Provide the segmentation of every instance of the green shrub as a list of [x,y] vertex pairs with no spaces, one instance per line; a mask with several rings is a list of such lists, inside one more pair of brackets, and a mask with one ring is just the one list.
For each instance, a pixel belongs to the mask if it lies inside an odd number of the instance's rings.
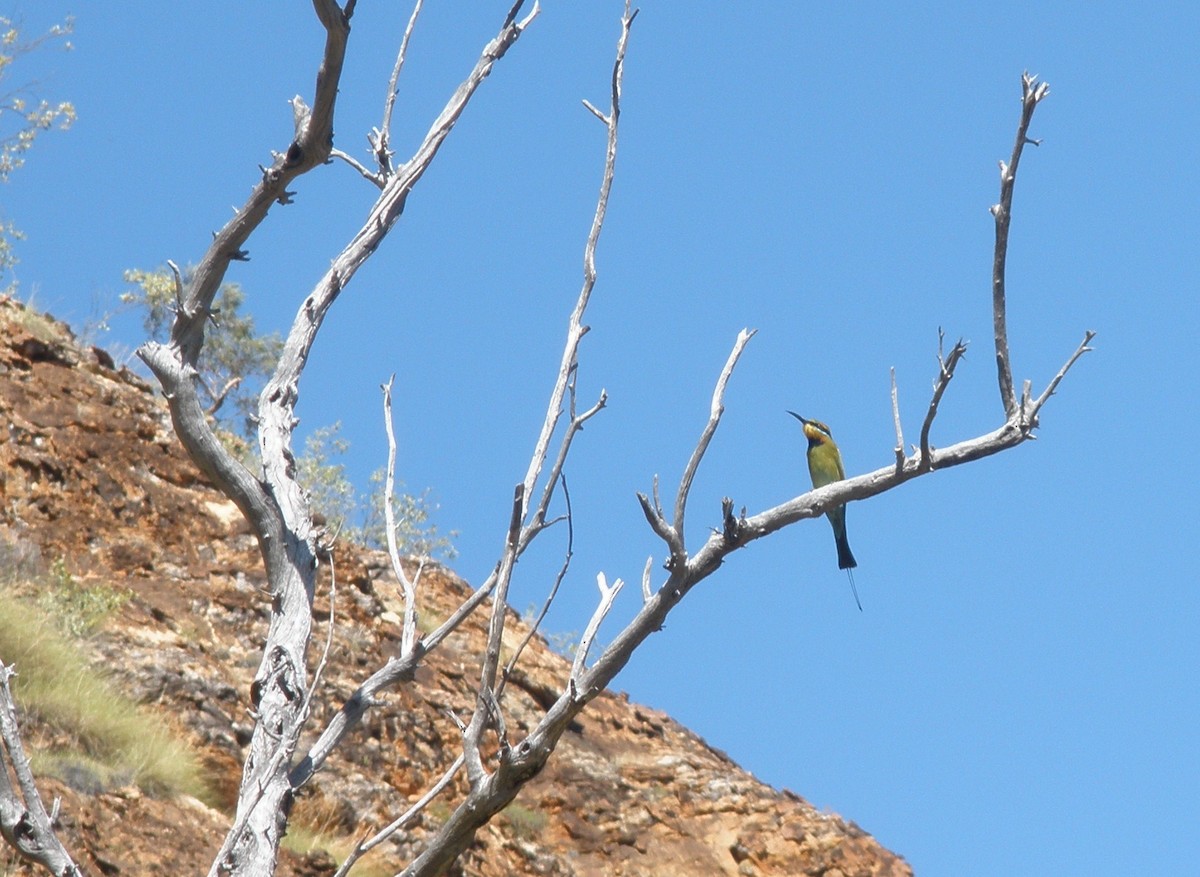
[[544,829],[548,820],[546,815],[543,811],[514,802],[508,805],[502,812],[501,817],[510,827],[514,837],[526,840],[531,840],[537,837]]
[[101,584],[83,584],[76,580],[68,570],[64,560],[60,558],[54,562],[50,575],[46,578],[38,596],[37,603],[69,637],[82,638],[96,631],[109,617],[129,600],[131,594],[128,590],[116,588]]

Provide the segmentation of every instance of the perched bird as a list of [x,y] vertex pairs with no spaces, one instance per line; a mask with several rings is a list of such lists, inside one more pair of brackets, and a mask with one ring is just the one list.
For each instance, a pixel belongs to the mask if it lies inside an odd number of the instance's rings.
[[[787,411],[801,422],[804,434],[808,442],[807,459],[813,487],[818,488],[845,479],[845,472],[839,449],[833,439],[829,427],[820,421],[806,419],[792,411]],[[828,510],[827,515],[833,530],[837,548],[839,568],[847,570],[856,603],[861,612],[862,607],[858,597],[852,570],[857,564],[848,543],[845,520],[845,505],[840,505]]]

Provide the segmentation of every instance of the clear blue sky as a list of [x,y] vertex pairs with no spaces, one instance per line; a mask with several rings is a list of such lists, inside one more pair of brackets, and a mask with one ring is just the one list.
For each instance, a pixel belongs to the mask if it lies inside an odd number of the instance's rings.
[[[932,4],[926,7],[645,3],[629,48],[620,159],[579,378],[584,402],[607,387],[611,405],[582,434],[568,472],[576,515],[576,557],[550,629],[582,629],[594,603],[596,571],[636,582],[647,555],[664,556],[633,499],[658,473],[671,490],[703,425],[714,380],[740,328],[759,328],[728,390],[726,416],[692,493],[690,544],[699,545],[726,495],[755,512],[804,491],[807,477],[793,409],[831,424],[852,474],[886,465],[893,456],[887,369],[895,365],[907,436],[915,438],[934,374],[937,328],[973,342],[935,427],[935,445],[990,431],[1002,421],[990,346],[989,285],[998,160],[1010,153],[1024,68],[1052,83],[1019,177],[1008,275],[1014,374],[1041,389],[1090,328],[1100,334],[1044,413],[1039,440],[975,465],[935,474],[848,510],[864,613],[855,610],[825,521],[804,522],[735,556],[683,604],[617,681],[637,700],[666,710],[763,779],[854,819],[926,876],[1175,873],[1200,857],[1200,577],[1197,568],[1197,234],[1200,14],[1194,4]],[[458,572],[478,582],[493,565],[557,364],[599,179],[604,131],[578,100],[605,101],[620,4],[552,2],[481,91],[384,247],[336,304],[304,378],[304,430],[340,419],[352,444],[351,470],[361,482],[384,458],[378,386],[394,370],[402,474],[411,489],[434,488],[442,527],[460,529]],[[76,51],[44,55],[31,65],[47,96],[74,100],[80,119],[73,132],[47,137],[4,193],[3,210],[27,232],[18,276],[38,305],[79,324],[115,301],[124,268],[193,262],[291,133],[290,96],[310,96],[322,33],[305,5],[53,2],[23,12],[31,30],[70,10],[77,15]],[[339,163],[301,180],[295,207],[277,208],[250,244],[252,261],[232,269],[262,327],[284,329],[299,302],[365,213],[375,191]],[[394,142],[403,158],[503,18],[505,4],[453,3],[427,9],[402,80]],[[360,2],[339,103],[337,145],[365,158],[365,132],[376,123],[406,10],[403,4]],[[541,599],[564,545],[554,532],[520,565],[512,601],[519,610]],[[136,347],[138,323],[116,320],[108,344]],[[637,608],[636,586],[623,596],[602,640]]]

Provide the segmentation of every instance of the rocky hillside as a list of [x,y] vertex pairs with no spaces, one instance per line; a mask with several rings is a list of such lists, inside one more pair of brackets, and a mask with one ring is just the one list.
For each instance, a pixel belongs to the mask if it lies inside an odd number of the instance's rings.
[[[175,440],[164,406],[147,384],[97,349],[80,349],[62,326],[0,299],[0,564],[33,559],[83,587],[95,585],[127,596],[97,631],[79,640],[79,648],[125,692],[197,754],[208,788],[201,799],[63,772],[42,780],[47,799],[60,796],[62,836],[89,874],[205,874],[228,820],[249,728],[249,689],[269,609],[255,544],[235,507],[205,482]],[[598,698],[564,739],[546,771],[484,832],[453,872],[465,875],[826,875],[911,875],[908,865],[842,816],[816,810],[798,795],[766,786],[667,716],[611,691]],[[293,835],[315,838],[316,851],[285,854],[281,874],[332,874],[335,854],[347,841],[393,820],[430,785],[457,753],[458,731],[445,711],[469,714],[484,619],[479,618],[430,656],[413,685],[393,694],[303,792],[292,815]],[[384,556],[340,545],[335,554],[338,583],[333,643],[315,718],[318,727],[364,675],[397,650],[397,592]],[[567,677],[568,663],[536,638],[506,695],[510,736],[531,728]],[[452,801],[434,803],[414,826],[361,864],[361,874],[394,873],[449,812]],[[445,616],[471,588],[449,570],[435,569],[423,578],[424,614],[432,620]],[[24,722],[32,749],[71,737],[31,712]],[[328,579],[314,608],[317,636],[327,635]],[[0,600],[9,605],[31,589],[10,573]],[[31,873],[2,850],[0,868],[6,875]]]

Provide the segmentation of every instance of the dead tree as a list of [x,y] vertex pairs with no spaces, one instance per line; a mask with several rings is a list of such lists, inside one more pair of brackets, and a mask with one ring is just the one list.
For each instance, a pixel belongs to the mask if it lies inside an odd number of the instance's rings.
[[[623,583],[598,573],[599,601],[584,631],[565,685],[533,730],[521,739],[509,739],[503,689],[525,645],[501,668],[500,653],[508,589],[515,562],[552,525],[550,502],[566,489],[561,474],[579,429],[606,406],[604,394],[580,411],[575,386],[586,310],[597,279],[595,257],[615,174],[625,54],[637,12],[625,3],[607,110],[583,102],[607,134],[599,199],[584,247],[583,284],[568,321],[566,342],[528,468],[515,487],[502,552],[491,575],[439,628],[421,638],[416,634],[421,569],[407,575],[393,541],[389,550],[405,604],[400,652],[363,679],[306,752],[297,750],[301,733],[307,728],[324,660],[309,674],[312,607],[321,546],[306,495],[298,482],[292,443],[300,380],[315,338],[330,307],[396,224],[407,199],[491,70],[516,43],[538,14],[518,0],[411,156],[397,165],[388,140],[396,83],[422,3],[418,0],[399,48],[380,127],[370,133],[374,168],[332,147],[334,110],[355,1],[313,0],[327,36],[311,107],[295,98],[295,138],[262,173],[248,200],[215,236],[187,285],[176,270],[177,307],[169,342],[145,344],[138,352],[162,385],[177,433],[192,458],[245,515],[260,543],[272,606],[266,640],[250,694],[255,726],[246,754],[236,814],[209,875],[263,875],[273,873],[292,800],[377,704],[379,693],[410,683],[420,662],[481,606],[490,612],[486,648],[479,658],[478,696],[472,717],[461,726],[462,752],[423,796],[401,806],[393,824],[361,842],[337,873],[346,875],[360,856],[406,826],[465,770],[468,791],[403,875],[437,875],[469,845],[477,832],[543,768],[569,724],[608,684],[690,590],[718,569],[727,556],[756,540],[843,503],[867,499],[934,470],[964,464],[1015,447],[1033,437],[1043,407],[1093,337],[1091,331],[1041,393],[1035,396],[1028,381],[1018,396],[1013,383],[1006,324],[1005,265],[1013,189],[1030,122],[1049,87],[1026,74],[1022,78],[1022,111],[1010,160],[1001,163],[1000,201],[992,208],[996,226],[992,302],[1002,419],[994,431],[936,449],[929,440],[934,418],[966,347],[962,341],[937,355],[938,369],[916,446],[906,451],[893,374],[894,462],[748,516],[726,498],[717,525],[701,545],[688,547],[683,530],[691,485],[721,419],[728,382],[754,331],[741,330],[715,383],[709,416],[672,497],[664,506],[658,487],[638,497],[647,522],[664,544],[666,576],[655,584],[651,557],[641,578],[642,609],[590,664],[592,644]],[[231,263],[245,258],[247,241],[275,204],[289,204],[296,179],[332,157],[344,160],[380,191],[361,226],[300,303],[280,360],[258,403],[258,444],[263,469],[253,473],[222,447],[199,400],[196,366],[215,295]],[[7,783],[0,783],[0,820],[6,839],[56,873],[71,873],[70,859],[54,838],[51,819],[36,797],[12,722],[1,722],[8,762],[26,796],[20,801]],[[391,382],[384,387],[385,422],[391,439]],[[391,440],[386,497],[390,497],[396,444]],[[567,570],[569,552],[547,599],[547,608]],[[496,755],[485,758],[483,741],[494,734]],[[0,706],[12,707],[6,684]]]

